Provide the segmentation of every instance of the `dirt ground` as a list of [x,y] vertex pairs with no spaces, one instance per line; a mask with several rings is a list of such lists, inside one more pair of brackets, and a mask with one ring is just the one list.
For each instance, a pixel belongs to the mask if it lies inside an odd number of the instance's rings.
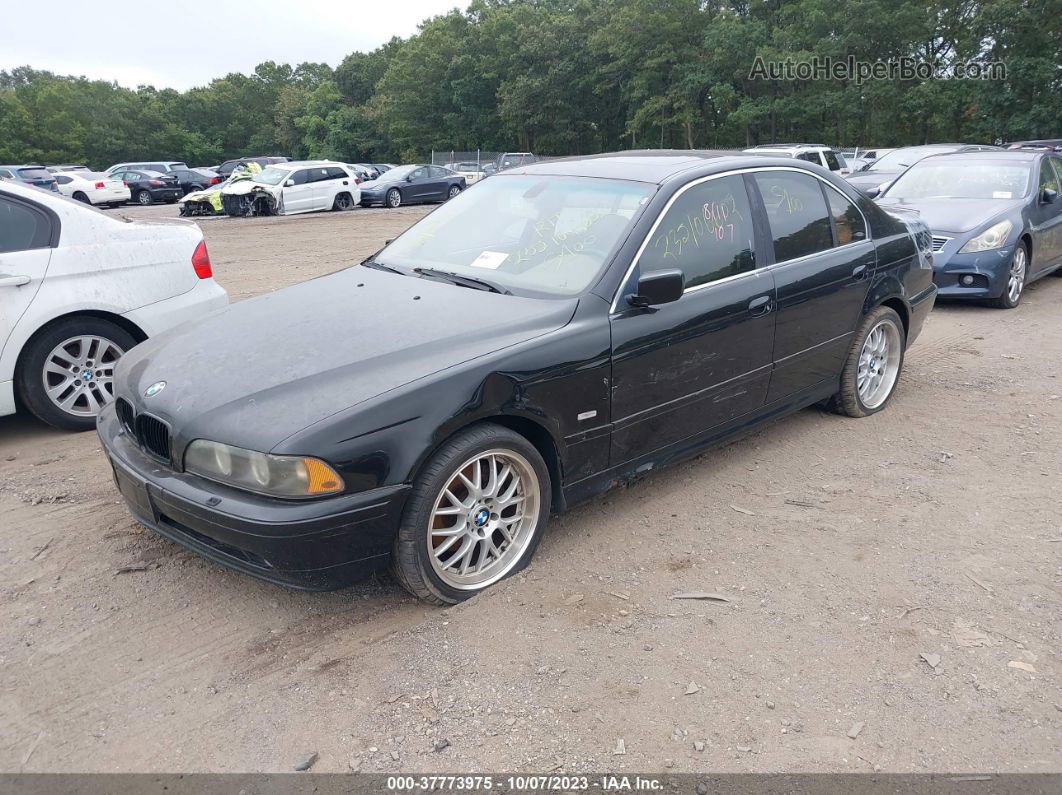
[[[420,605],[387,578],[330,594],[297,594],[226,571],[135,525],[120,501],[95,435],[57,432],[25,417],[0,418],[0,765],[6,771],[286,771],[316,752],[314,771],[992,771],[1038,772],[1062,770],[1062,522],[1058,499],[1062,465],[1062,278],[1031,286],[1017,312],[951,305],[935,310],[910,356],[891,408],[863,421],[807,410],[555,519],[528,571],[449,611]],[[286,218],[201,220],[218,277],[234,301],[336,270],[363,258],[426,211],[404,208]],[[671,599],[689,590],[718,593],[726,602]],[[172,207],[123,211],[140,217],[172,214]]]

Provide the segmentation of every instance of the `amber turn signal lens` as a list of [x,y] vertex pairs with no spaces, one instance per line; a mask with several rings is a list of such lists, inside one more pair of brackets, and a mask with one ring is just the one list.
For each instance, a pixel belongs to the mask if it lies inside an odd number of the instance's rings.
[[302,458],[307,474],[307,495],[320,495],[334,493],[342,490],[342,481],[339,475],[330,467],[322,461],[312,458]]

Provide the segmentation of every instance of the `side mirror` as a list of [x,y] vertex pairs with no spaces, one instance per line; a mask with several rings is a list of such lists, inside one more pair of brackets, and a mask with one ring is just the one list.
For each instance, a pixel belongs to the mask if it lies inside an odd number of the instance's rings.
[[285,187],[290,187],[295,185],[295,183],[293,179],[288,179],[284,182]]
[[1049,188],[1045,188],[1041,194],[1041,202],[1045,204],[1050,204],[1055,202],[1058,197],[1058,192]]
[[627,302],[633,307],[646,307],[673,302],[682,297],[684,289],[684,277],[681,271],[676,269],[649,272],[642,275],[639,280],[636,293],[627,296]]
[[869,198],[875,198],[879,196],[881,192],[880,186],[875,186],[868,188],[864,191]]
[[405,177],[405,181],[410,183],[414,181],[414,177],[413,174],[410,174]]

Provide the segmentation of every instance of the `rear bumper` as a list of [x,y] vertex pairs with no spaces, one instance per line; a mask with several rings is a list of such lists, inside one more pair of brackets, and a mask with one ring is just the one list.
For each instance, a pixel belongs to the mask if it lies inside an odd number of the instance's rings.
[[192,289],[184,293],[134,310],[123,315],[150,337],[190,320],[198,319],[226,307],[229,303],[226,291],[213,279],[200,279]]
[[123,203],[128,202],[131,198],[131,194],[128,188],[123,189],[103,189],[94,191],[88,194],[88,198],[92,204]]
[[304,590],[329,590],[349,585],[386,566],[409,487],[405,484],[322,500],[306,501],[276,500],[231,489],[170,469],[147,455],[119,425],[112,402],[100,413],[97,429],[104,449],[112,466],[115,483],[136,520],[161,535],[221,565],[273,583]]

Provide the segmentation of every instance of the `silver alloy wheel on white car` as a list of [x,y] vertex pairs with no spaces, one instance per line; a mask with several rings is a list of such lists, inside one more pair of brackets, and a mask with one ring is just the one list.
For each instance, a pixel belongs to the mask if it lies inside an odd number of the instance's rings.
[[103,337],[92,335],[83,335],[69,338],[55,346],[46,358],[42,371],[45,392],[53,404],[61,410],[74,416],[88,417],[97,415],[102,407],[113,400],[113,379],[114,367],[124,352],[116,343]]
[[538,522],[542,502],[539,482],[531,463],[523,456],[512,450],[498,448],[485,451],[468,459],[456,469],[437,496],[430,516],[427,537],[432,568],[447,586],[460,590],[477,590],[500,580],[519,562],[532,539]]
[[883,404],[891,393],[899,374],[902,349],[902,340],[896,325],[886,320],[882,320],[872,328],[867,336],[859,356],[857,376],[857,389],[860,401],[868,409],[874,409]]
[[1011,265],[1009,270],[1007,286],[1007,294],[1011,304],[1016,304],[1020,298],[1024,286],[1026,274],[1026,266],[1027,256],[1023,245],[1018,245],[1015,250]]

